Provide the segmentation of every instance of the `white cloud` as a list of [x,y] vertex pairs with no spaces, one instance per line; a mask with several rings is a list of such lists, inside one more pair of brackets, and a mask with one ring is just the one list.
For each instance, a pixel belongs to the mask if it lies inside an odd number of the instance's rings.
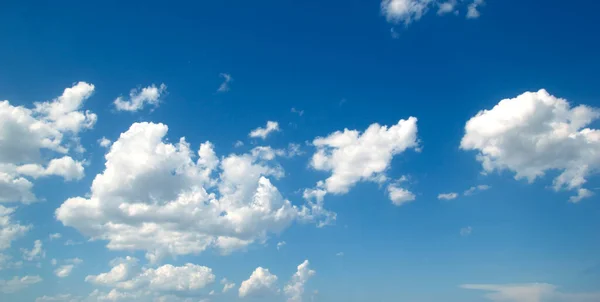
[[73,227],[93,240],[108,240],[107,248],[114,250],[145,250],[150,261],[158,261],[162,256],[196,254],[212,247],[219,249],[224,253],[243,248],[256,241],[264,242],[270,234],[279,234],[297,220],[314,214],[306,207],[298,208],[285,199],[267,177],[280,178],[284,173],[280,166],[251,154],[231,155],[218,159],[210,142],[202,143],[195,159],[189,143],[182,138],[175,144],[164,142],[168,127],[162,124],[144,123],[135,123],[115,141],[106,156],[105,170],[94,178],[89,197],[76,197],[66,200],[56,211],[56,216],[64,225]]
[[463,195],[468,196],[473,195],[478,192],[489,190],[491,187],[487,185],[477,185],[479,186],[475,186],[471,187],[464,192]]
[[484,296],[490,301],[505,302],[593,302],[600,301],[600,293],[566,293],[559,291],[557,287],[553,285],[544,283],[533,283],[531,284],[509,284],[505,285],[485,284],[467,284],[461,285],[461,288],[473,290],[478,290],[490,292]]
[[472,232],[472,227],[470,226],[462,228],[461,227],[460,234],[462,236],[469,236]]
[[437,13],[440,15],[443,15],[449,13],[454,12],[457,5],[457,0],[449,0],[445,2],[441,2],[439,5]]
[[217,90],[217,92],[226,92],[230,90],[230,84],[233,80],[232,76],[230,74],[226,73],[221,73],[220,75],[224,80]]
[[58,294],[60,295],[50,296],[44,295],[44,296],[36,298],[35,302],[77,302],[81,301],[81,298],[70,294]]
[[453,192],[449,193],[445,193],[439,194],[437,198],[440,200],[452,200],[457,198],[458,196],[458,194]]
[[166,93],[167,86],[164,83],[157,87],[154,83],[150,86],[140,89],[131,89],[129,96],[129,100],[125,100],[122,96],[117,97],[114,102],[115,108],[119,111],[128,111],[133,112],[138,111],[143,109],[147,104],[155,108],[159,106],[160,101],[160,97]]
[[276,275],[271,274],[268,269],[265,269],[259,266],[251,275],[248,279],[242,282],[239,291],[239,298],[250,297],[263,297],[274,294],[280,292],[276,284],[278,279]]
[[255,129],[250,132],[249,136],[253,138],[257,138],[266,139],[268,135],[272,134],[271,133],[280,131],[279,125],[278,122],[274,121],[268,121],[265,128],[261,128],[261,127]]
[[291,108],[291,112],[294,113],[298,114],[298,116],[303,116],[304,112],[304,110],[300,110],[295,108]]
[[[29,203],[37,200],[32,191],[33,183],[23,176],[36,177],[54,175],[62,176],[69,179],[79,179],[83,174],[83,168],[80,163],[65,155],[71,148],[77,151],[83,151],[77,135],[82,130],[92,128],[97,120],[97,116],[93,113],[80,110],[83,104],[92,94],[95,86],[84,82],[80,82],[64,90],[62,95],[50,101],[44,102],[36,102],[33,109],[26,108],[21,106],[13,106],[7,101],[0,101],[0,167],[0,202],[18,202]],[[51,158],[58,153],[64,157],[56,159]]]
[[280,241],[282,242],[278,242],[277,245],[277,250],[280,250],[284,245],[285,247],[286,243],[285,241]]
[[475,0],[468,6],[467,17],[469,19],[475,19],[480,17],[480,13],[478,9],[479,7],[480,6],[485,4],[484,0]]
[[30,276],[18,277],[16,276],[9,280],[0,279],[0,292],[7,293],[12,293],[20,291],[34,284],[41,282],[43,279],[36,275],[37,276]]
[[341,257],[345,256],[344,255],[344,253],[343,252],[340,252],[336,253],[336,256]]
[[417,118],[411,117],[406,120],[401,120],[395,125],[390,127],[372,124],[363,134],[356,130],[337,131],[324,138],[316,138],[313,142],[317,149],[312,158],[310,165],[316,170],[332,172],[331,176],[325,180],[322,188],[328,193],[341,194],[347,193],[351,187],[360,181],[374,180],[379,174],[383,173],[389,168],[392,158],[410,148],[418,148],[417,133]]
[[416,196],[411,192],[405,189],[401,188],[396,185],[389,185],[387,189],[388,189],[389,197],[393,204],[397,206],[400,206],[404,204],[415,200]]
[[52,260],[51,258],[51,264],[52,266],[56,266],[57,265],[57,261],[54,257]]
[[284,288],[284,293],[288,298],[287,302],[301,302],[304,291],[305,284],[310,278],[317,273],[309,268],[309,262],[310,261],[306,260],[297,267],[297,271],[292,277],[288,284]]
[[23,259],[27,260],[28,261],[33,261],[38,260],[42,258],[45,258],[45,252],[43,249],[43,245],[41,241],[39,240],[35,240],[34,245],[34,247],[30,250],[29,250],[22,248],[21,250],[23,254]]
[[31,229],[31,225],[22,225],[17,222],[16,223],[12,221],[12,216],[15,210],[14,208],[10,208],[4,207],[0,205],[0,251],[8,249],[11,247],[11,243],[16,239],[23,236],[25,233]]
[[106,137],[102,137],[102,138],[98,140],[98,144],[102,147],[105,148],[109,148],[112,142],[108,139]]
[[[77,258],[72,258],[74,259],[69,259],[65,260],[66,264],[59,267],[54,271],[55,275],[60,278],[64,278],[70,275],[72,271],[75,267],[83,262],[81,259]],[[56,261],[54,258],[51,264],[56,265]]]
[[63,236],[59,233],[54,233],[52,234],[51,235],[50,233],[49,238],[51,241],[57,239],[59,239]]
[[12,257],[9,255],[4,254],[0,253],[0,270],[7,269],[19,269],[22,267],[23,263],[22,261],[15,262],[11,262]]
[[234,143],[234,147],[238,148],[244,146],[244,143],[241,141],[239,140]]
[[595,195],[593,192],[587,189],[583,188],[579,188],[577,191],[577,195],[575,196],[571,196],[568,200],[572,203],[577,203],[581,201],[583,199],[591,197]]
[[583,105],[572,107],[566,100],[554,97],[543,89],[537,92],[526,92],[513,99],[504,99],[490,110],[483,110],[469,120],[465,127],[465,134],[461,142],[461,148],[465,150],[474,150],[478,152],[477,158],[482,164],[484,172],[508,170],[515,172],[515,179],[527,179],[530,183],[552,171],[557,171],[561,173],[554,179],[553,186],[555,190],[579,190],[586,182],[588,177],[600,169],[600,130],[585,128],[600,117],[600,110]]
[[194,293],[210,284],[214,282],[215,277],[210,268],[189,263],[182,266],[164,265],[155,269],[151,268],[137,268],[137,259],[129,257],[125,259],[116,259],[111,262],[112,268],[109,272],[97,275],[91,275],[86,277],[85,281],[98,285],[102,285],[118,289],[128,296],[137,292],[156,293]]
[[222,293],[225,293],[229,291],[234,288],[236,284],[232,282],[230,282],[225,278],[223,278],[220,283],[223,285]]

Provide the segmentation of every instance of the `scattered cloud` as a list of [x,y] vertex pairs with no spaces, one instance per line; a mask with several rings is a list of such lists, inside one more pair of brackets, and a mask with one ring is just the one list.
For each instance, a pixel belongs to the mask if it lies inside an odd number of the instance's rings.
[[129,94],[129,101],[120,96],[116,98],[114,102],[115,108],[119,111],[126,111],[133,112],[141,110],[147,105],[151,106],[154,108],[158,107],[160,102],[160,97],[166,93],[167,87],[164,83],[157,87],[154,83],[150,86],[141,89],[137,88],[132,89]]
[[241,141],[239,140],[234,143],[234,147],[238,148],[244,146],[244,143]]
[[230,89],[230,84],[233,80],[232,76],[230,74],[226,73],[221,73],[220,75],[224,80],[217,90],[217,92],[228,92]]
[[456,12],[457,0],[448,0],[450,1],[442,2],[440,3],[438,9],[437,13],[438,15],[442,15],[453,12]]
[[36,261],[42,259],[40,258],[45,258],[45,252],[43,249],[43,245],[41,241],[39,240],[35,240],[34,245],[34,247],[30,250],[29,250],[22,248],[21,250],[23,254],[23,259],[27,260],[28,261]]
[[430,0],[382,0],[381,5],[381,9],[382,13],[390,23],[397,24],[401,23],[407,26],[413,22],[419,20],[431,9],[437,7],[437,15],[444,15],[452,12],[458,15],[459,7],[467,6],[467,18],[476,18],[480,16],[478,8],[484,4],[484,0],[448,0],[444,1]]
[[388,189],[389,197],[393,204],[397,206],[400,206],[404,204],[415,200],[416,196],[411,192],[405,189],[401,188],[396,185],[392,184],[393,185],[389,185],[387,189]]
[[286,243],[285,241],[280,241],[282,242],[278,242],[277,245],[277,250],[280,250],[284,245],[285,247]]
[[[567,100],[556,98],[543,89],[536,92],[526,92],[512,99],[504,99],[491,109],[481,111],[467,122],[460,147],[464,150],[473,150],[478,152],[476,159],[481,163],[485,173],[506,170],[515,172],[515,180],[526,179],[531,183],[542,177],[549,171],[557,171],[561,173],[553,180],[553,187],[556,191],[563,190],[577,190],[578,196],[585,197],[588,193],[578,191],[586,183],[588,176],[600,170],[600,130],[585,128],[600,117],[600,110],[584,105],[572,107]],[[576,196],[573,202],[578,200]]]
[[269,134],[280,131],[279,125],[278,122],[274,121],[268,121],[265,128],[261,128],[261,127],[255,129],[250,132],[249,137],[253,138],[257,138],[266,139]]
[[298,116],[303,116],[304,112],[304,110],[300,110],[295,108],[291,108],[291,112],[294,113],[298,114]]
[[98,144],[102,147],[105,148],[109,148],[112,142],[108,139],[106,137],[102,137],[102,138],[98,140]]
[[336,253],[336,256],[339,257],[343,257],[344,255],[344,253],[343,252],[340,252]]
[[472,232],[472,227],[470,226],[462,228],[461,227],[460,234],[462,236],[469,236]]
[[583,188],[579,188],[577,191],[577,195],[575,196],[571,196],[568,200],[572,203],[578,203],[583,199],[591,197],[595,195],[595,193],[587,189]]
[[484,0],[475,0],[468,6],[467,17],[469,19],[475,19],[480,17],[480,13],[478,9],[481,6],[485,4]]
[[533,283],[529,284],[508,284],[504,285],[488,284],[465,284],[460,287],[464,289],[477,290],[490,292],[484,296],[488,301],[505,302],[593,302],[600,301],[600,293],[567,293],[559,291],[557,287],[553,285],[544,283]]
[[57,239],[59,239],[63,236],[59,233],[52,233],[54,234],[50,234],[49,237],[50,241]]
[[270,273],[268,269],[265,269],[259,266],[251,275],[248,279],[242,282],[239,291],[239,297],[242,298],[246,297],[259,298],[265,297],[279,292],[279,289],[277,287],[277,276]]
[[476,194],[478,192],[489,190],[491,187],[487,185],[477,185],[479,186],[474,186],[466,190],[462,195],[469,196]]
[[[0,129],[9,129],[0,133],[0,165],[0,202],[15,202],[30,203],[38,200],[32,192],[33,184],[27,177],[38,177],[55,175],[62,176],[69,180],[80,179],[83,175],[83,167],[81,162],[77,161],[66,155],[71,149],[80,152],[84,150],[79,143],[78,133],[94,126],[97,120],[97,115],[89,111],[81,111],[83,104],[93,93],[95,86],[84,82],[80,82],[64,90],[61,96],[46,102],[36,102],[33,109],[26,108],[21,106],[13,106],[7,101],[0,101]],[[53,158],[58,153],[62,158]]]
[[291,279],[288,283],[284,288],[284,294],[288,297],[287,302],[301,302],[304,292],[304,288],[307,281],[317,273],[309,268],[309,262],[310,261],[306,260],[297,267],[297,272],[293,275]]
[[445,193],[439,194],[437,198],[440,200],[452,200],[457,198],[458,197],[458,193],[450,192],[452,193]]
[[[70,275],[72,271],[75,267],[83,262],[81,259],[77,258],[72,258],[74,259],[69,259],[65,260],[66,265],[61,265],[61,266],[54,270],[55,275],[60,278],[64,278]],[[54,258],[52,261],[52,265],[56,265],[56,261]]]
[[33,227],[30,225],[22,225],[17,222],[12,222],[12,216],[15,210],[14,208],[8,208],[0,205],[0,251],[2,251],[10,248],[13,240],[21,237]]
[[82,297],[74,296],[70,294],[58,294],[60,295],[50,296],[44,295],[44,296],[36,298],[35,302],[77,302],[82,301]]
[[232,282],[230,282],[225,278],[223,278],[220,283],[223,285],[222,293],[225,293],[229,291],[234,288],[236,284]]
[[18,277],[16,276],[9,280],[0,279],[0,292],[5,293],[14,293],[22,290],[34,284],[41,282],[43,279],[36,275],[34,276],[30,276]]

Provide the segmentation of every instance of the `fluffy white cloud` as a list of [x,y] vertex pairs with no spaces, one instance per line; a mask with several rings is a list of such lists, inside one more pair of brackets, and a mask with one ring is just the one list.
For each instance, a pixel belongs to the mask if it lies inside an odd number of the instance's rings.
[[85,281],[98,285],[103,285],[117,289],[126,294],[135,294],[136,292],[151,293],[194,293],[210,284],[214,282],[215,277],[210,268],[189,263],[182,266],[164,265],[157,268],[141,268],[137,267],[137,259],[129,257],[125,259],[119,258],[111,261],[112,268],[109,272],[100,274],[95,276],[91,275],[86,277]]
[[[337,131],[324,138],[316,138],[313,142],[317,149],[316,153],[312,157],[310,165],[317,170],[331,172],[331,176],[323,182],[319,182],[316,189],[310,189],[304,192],[305,198],[309,199],[322,200],[325,194],[329,193],[338,194],[343,194],[348,192],[350,188],[360,181],[375,181],[380,183],[387,180],[384,174],[389,167],[393,157],[410,148],[418,148],[417,131],[417,118],[411,117],[406,120],[400,120],[397,124],[390,127],[372,124],[363,134],[356,130]],[[390,197],[395,204],[399,204],[414,199],[414,195],[393,185],[388,187]]]
[[278,122],[274,121],[268,121],[265,128],[259,127],[255,129],[250,132],[249,136],[253,138],[257,138],[266,139],[268,135],[272,134],[271,133],[280,131],[279,125]]
[[42,278],[36,275],[37,276],[30,276],[18,277],[16,276],[9,280],[0,279],[0,292],[7,293],[12,293],[20,291],[34,284],[41,282]]
[[232,282],[230,282],[225,278],[223,278],[220,283],[224,286],[223,287],[222,292],[225,293],[229,291],[234,288],[236,284]]
[[222,83],[219,87],[217,91],[218,92],[226,92],[230,90],[230,84],[233,80],[232,76],[230,74],[226,73],[222,73],[221,72],[220,77],[224,78]]
[[155,108],[159,106],[160,101],[160,97],[166,92],[167,87],[164,83],[157,87],[154,83],[150,86],[140,89],[131,89],[129,96],[129,100],[126,100],[121,96],[115,99],[114,103],[115,107],[118,111],[128,111],[133,112],[138,111],[143,109],[147,104]]
[[[37,177],[55,175],[63,176],[66,180],[79,179],[83,176],[83,168],[82,163],[74,160],[70,157],[65,155],[71,148],[77,151],[82,151],[77,134],[81,131],[93,127],[97,120],[97,116],[93,113],[81,110],[84,101],[90,97],[94,90],[94,86],[84,82],[79,82],[72,87],[65,89],[62,95],[50,101],[44,102],[35,102],[33,110],[20,106],[13,106],[7,101],[0,101],[0,202],[21,202],[28,203],[37,200],[32,192],[33,183],[22,176]],[[62,158],[48,158],[47,154],[53,155],[57,153],[62,154]],[[44,162],[47,157],[49,162]]]
[[30,250],[29,250],[22,248],[21,250],[23,254],[23,259],[27,260],[28,261],[33,261],[38,260],[42,258],[45,258],[45,252],[43,249],[43,245],[41,241],[39,240],[35,240],[34,245],[34,247]]
[[458,196],[458,194],[453,192],[449,193],[445,193],[439,194],[437,198],[440,200],[452,200],[457,198]]
[[404,204],[415,200],[416,196],[411,192],[396,185],[389,185],[387,189],[388,189],[389,197],[393,204],[397,206],[400,206]]
[[12,216],[15,210],[14,208],[8,208],[0,205],[0,251],[10,248],[12,241],[22,236],[31,229],[31,225],[22,225],[17,222],[12,222]]
[[579,188],[577,191],[577,195],[573,196],[570,197],[569,200],[571,203],[577,203],[581,201],[583,199],[588,198],[595,195],[593,192],[587,189],[583,188]]
[[477,18],[480,14],[477,8],[485,3],[483,0],[449,0],[445,1],[437,0],[382,0],[381,5],[381,10],[389,22],[396,23],[403,23],[407,25],[422,18],[432,7],[438,7],[437,14],[442,15],[452,12],[458,12],[456,7],[460,6],[467,5],[467,18]]
[[268,269],[265,269],[259,266],[251,275],[248,279],[242,282],[239,291],[239,297],[264,297],[279,292],[279,289],[277,287],[277,276],[270,273]]
[[530,284],[509,284],[505,285],[485,284],[465,284],[460,286],[465,289],[486,291],[490,293],[484,296],[490,301],[505,302],[593,302],[600,301],[600,293],[566,293],[559,291],[557,287],[551,284],[539,283],[534,283]]
[[155,261],[166,255],[182,255],[201,252],[210,247],[215,247],[226,253],[242,248],[256,241],[264,242],[270,234],[279,234],[296,220],[312,215],[310,209],[296,207],[283,197],[267,177],[279,178],[283,176],[282,168],[268,160],[248,154],[237,155],[233,154],[219,159],[216,155],[212,144],[208,142],[201,144],[196,161],[188,143],[182,137],[176,145],[164,142],[168,127],[162,124],[144,123],[135,123],[115,141],[106,155],[105,171],[94,178],[89,197],[76,197],[66,200],[56,211],[56,218],[66,225],[74,227],[93,240],[108,240],[107,248],[117,250],[146,250],[148,259]]
[[508,170],[515,172],[515,179],[526,179],[531,182],[551,171],[557,171],[561,174],[554,179],[553,187],[556,191],[563,189],[578,190],[585,184],[589,175],[598,171],[600,167],[600,130],[585,128],[600,117],[600,110],[583,105],[572,107],[566,100],[555,97],[543,89],[537,92],[526,92],[513,99],[504,99],[491,109],[481,111],[467,122],[460,147],[465,150],[474,150],[478,152],[477,160],[481,162],[485,172]]
[[316,272],[310,269],[308,260],[306,260],[297,267],[297,271],[292,277],[288,284],[284,288],[284,293],[288,298],[287,302],[301,302],[304,291],[305,284],[310,278],[316,274]]
[[108,139],[106,137],[102,137],[102,138],[98,140],[98,143],[101,147],[106,148],[110,147],[110,146],[112,142]]

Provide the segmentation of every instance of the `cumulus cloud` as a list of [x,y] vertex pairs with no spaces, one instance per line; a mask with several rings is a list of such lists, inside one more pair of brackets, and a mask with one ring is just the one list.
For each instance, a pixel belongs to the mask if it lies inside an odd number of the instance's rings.
[[18,277],[16,276],[11,279],[7,280],[0,279],[0,292],[5,293],[14,293],[22,290],[34,284],[41,282],[42,278],[36,275],[34,276],[30,276]]
[[125,295],[134,295],[137,293],[169,293],[192,294],[214,282],[215,277],[210,268],[189,263],[182,266],[164,265],[157,268],[141,268],[137,266],[137,259],[130,257],[124,258],[118,258],[110,262],[113,267],[109,272],[96,275],[90,275],[85,278],[86,281],[94,284],[110,287],[117,291],[115,293],[121,293]]
[[0,205],[0,251],[2,251],[10,248],[13,241],[18,238],[23,236],[26,232],[30,230],[32,226],[30,225],[22,225],[17,222],[12,222],[12,216],[15,210],[14,208],[8,208]]
[[72,226],[93,240],[108,240],[107,248],[114,250],[144,250],[148,259],[154,262],[166,255],[176,255],[197,254],[212,246],[224,253],[243,248],[256,241],[264,242],[270,234],[279,234],[297,220],[301,220],[313,214],[309,208],[295,206],[285,199],[269,179],[283,177],[283,168],[271,161],[251,154],[231,155],[218,159],[210,142],[202,143],[195,157],[189,144],[183,137],[175,144],[164,142],[169,127],[163,124],[135,123],[115,141],[106,155],[105,170],[94,178],[89,197],[74,197],[67,200],[56,210],[56,218],[67,226]]
[[230,84],[233,80],[232,76],[230,74],[226,73],[222,73],[221,72],[220,77],[224,78],[222,83],[219,87],[217,91],[218,92],[226,92],[230,90]]
[[232,282],[230,282],[225,278],[223,278],[220,283],[223,285],[222,293],[225,293],[229,291],[234,288],[236,284]]
[[249,136],[253,138],[257,138],[266,139],[271,133],[280,131],[279,124],[278,122],[274,121],[268,121],[265,128],[259,127],[255,129],[250,132]]
[[279,292],[279,289],[277,287],[277,276],[270,273],[268,269],[265,269],[259,266],[251,275],[248,279],[242,282],[239,291],[239,298],[250,297],[263,297],[274,294]]
[[[77,258],[72,258],[74,259],[68,259],[64,262],[68,264],[66,264],[59,267],[54,271],[55,275],[60,278],[64,278],[70,275],[72,271],[75,267],[83,262],[81,259]],[[53,265],[55,265],[57,260],[53,259],[53,260]]]
[[108,139],[106,137],[102,137],[102,138],[98,140],[98,144],[102,147],[105,148],[109,148],[112,142]]
[[531,284],[508,284],[504,285],[488,284],[467,284],[461,285],[461,288],[473,290],[477,290],[490,292],[484,297],[490,301],[505,302],[594,302],[600,300],[600,293],[567,293],[559,291],[557,287],[553,285],[544,283],[533,283]]
[[288,284],[284,288],[284,294],[288,297],[287,302],[301,302],[304,293],[304,289],[306,282],[317,273],[309,268],[309,262],[310,261],[306,260],[297,267],[297,271],[292,277]]
[[149,105],[155,108],[159,106],[160,101],[160,97],[166,93],[167,86],[164,83],[157,87],[154,83],[150,86],[140,89],[131,89],[129,96],[129,101],[120,96],[116,98],[114,102],[115,108],[119,111],[128,111],[133,112],[141,110],[147,105]]
[[458,7],[467,5],[467,18],[476,18],[480,16],[479,7],[484,4],[484,0],[445,0],[447,1],[437,0],[382,0],[381,5],[381,11],[388,21],[392,23],[403,23],[406,25],[419,20],[432,8],[437,7],[437,15],[443,15],[452,12],[458,13]]
[[457,198],[458,196],[458,194],[453,192],[449,193],[445,193],[439,194],[437,198],[440,200],[452,200]]
[[34,247],[30,250],[29,250],[22,248],[21,250],[23,254],[23,259],[30,261],[40,260],[41,258],[45,258],[45,252],[43,249],[43,245],[41,241],[39,240],[35,240],[34,245]]
[[[13,106],[7,101],[0,101],[0,202],[18,202],[29,203],[37,200],[32,192],[33,184],[26,176],[34,178],[53,175],[61,176],[68,180],[79,179],[83,176],[83,164],[66,155],[70,149],[77,151],[84,151],[79,144],[78,133],[86,129],[92,128],[98,119],[95,113],[80,110],[83,104],[92,94],[95,86],[84,82],[80,82],[64,90],[62,95],[50,101],[34,103],[34,108],[30,109],[20,106]],[[53,158],[55,154],[61,154],[62,158]]]
[[415,200],[416,196],[411,192],[396,185],[389,185],[388,188],[389,197],[393,204],[397,206],[400,206],[404,204]]
[[542,177],[549,171],[557,171],[561,173],[554,179],[553,188],[557,191],[562,189],[579,191],[586,182],[588,177],[600,169],[600,130],[586,127],[600,117],[600,110],[584,105],[572,107],[568,101],[551,95],[543,89],[536,92],[526,92],[512,99],[504,99],[491,109],[481,111],[467,122],[460,147],[464,150],[478,151],[477,158],[486,173],[505,170],[514,172],[516,180],[525,179],[531,182]]

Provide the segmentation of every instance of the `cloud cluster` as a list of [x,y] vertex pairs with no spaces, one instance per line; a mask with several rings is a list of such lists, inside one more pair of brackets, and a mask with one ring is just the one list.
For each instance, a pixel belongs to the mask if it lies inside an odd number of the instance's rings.
[[239,291],[239,298],[250,297],[263,297],[277,293],[280,291],[277,286],[278,277],[275,275],[270,273],[269,270],[261,267],[257,267],[248,279],[242,282]]
[[583,198],[591,196],[592,192],[582,188],[589,176],[600,168],[600,130],[588,128],[591,123],[600,117],[600,110],[583,105],[573,107],[565,100],[551,95],[543,89],[536,92],[527,92],[511,99],[504,99],[491,109],[481,111],[467,122],[460,147],[465,150],[473,150],[478,152],[477,159],[482,164],[484,172],[508,170],[515,173],[515,179],[525,179],[532,182],[551,171],[557,171],[561,173],[554,179],[553,186],[555,190],[576,190],[578,195],[570,200],[575,203]]
[[[29,203],[38,200],[32,192],[33,184],[27,177],[35,178],[53,175],[61,176],[67,180],[82,179],[84,172],[83,163],[75,160],[66,154],[72,149],[82,151],[77,134],[81,131],[93,127],[97,120],[96,114],[81,110],[83,104],[92,94],[95,86],[84,82],[80,82],[64,90],[62,95],[50,101],[44,102],[36,102],[33,109],[12,105],[7,101],[0,101],[0,202],[18,202]],[[63,155],[59,158],[52,158],[47,155]]]
[[591,302],[600,301],[600,293],[566,293],[559,291],[557,287],[553,285],[544,283],[533,283],[531,284],[508,284],[504,285],[488,284],[467,284],[461,285],[461,288],[475,290],[485,291],[490,292],[485,296],[489,301],[506,302]]
[[305,283],[312,277],[317,273],[310,269],[308,260],[306,260],[297,267],[297,271],[292,277],[288,284],[284,288],[284,293],[288,298],[287,302],[302,302],[302,298],[304,291]]
[[135,123],[114,142],[106,156],[105,170],[94,178],[89,197],[74,197],[67,200],[56,210],[56,216],[64,225],[73,227],[94,240],[107,240],[109,250],[145,250],[150,261],[155,261],[166,255],[182,255],[199,253],[210,247],[215,247],[225,253],[242,248],[256,241],[265,241],[269,234],[280,233],[295,221],[312,215],[310,209],[293,205],[281,195],[268,177],[276,179],[283,176],[283,169],[270,159],[252,153],[239,155],[234,154],[218,159],[210,142],[202,143],[195,157],[188,142],[183,137],[175,144],[165,142],[168,127],[164,124],[144,123]]
[[22,290],[34,284],[41,282],[42,278],[36,275],[34,276],[30,276],[18,277],[16,276],[8,280],[0,279],[0,292],[5,293],[14,293]]
[[470,19],[477,18],[480,16],[479,7],[484,4],[484,0],[382,0],[381,5],[381,11],[389,22],[396,23],[403,23],[406,25],[419,20],[432,8],[437,7],[437,15],[443,15],[449,13],[459,14],[459,7],[467,5],[467,10],[466,17]]

